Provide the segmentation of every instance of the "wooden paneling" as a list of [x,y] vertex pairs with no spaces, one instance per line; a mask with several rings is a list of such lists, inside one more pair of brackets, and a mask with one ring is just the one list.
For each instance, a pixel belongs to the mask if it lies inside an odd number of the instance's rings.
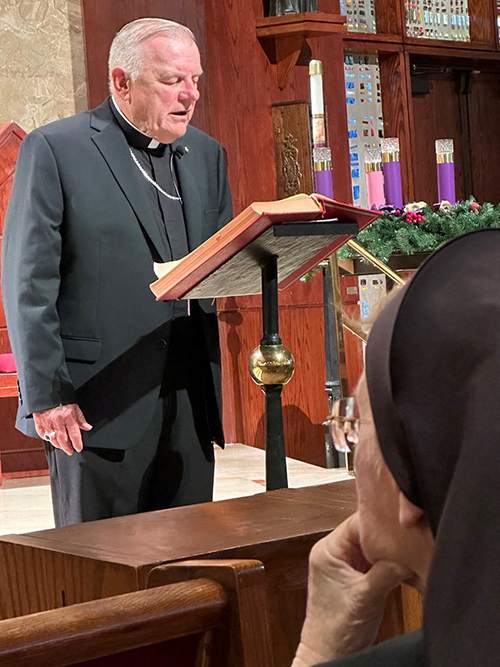
[[27,437],[15,429],[15,425],[18,401],[16,397],[0,398],[0,451],[3,477],[19,477],[30,476],[34,474],[48,474],[47,463],[42,440],[38,438],[31,438]]
[[401,0],[375,0],[375,6],[377,33],[388,35],[404,35],[406,28],[403,3]]
[[[274,133],[276,168],[277,172],[277,198],[280,199],[300,193],[314,193],[314,179],[312,167],[312,144],[310,114],[310,105],[305,102],[296,102],[272,106],[272,114]],[[291,150],[290,140],[297,152],[296,158]],[[295,161],[297,170],[291,168]]]
[[498,122],[500,115],[500,73],[490,73],[473,74],[471,92],[469,99],[470,132],[472,153],[471,157],[472,167],[472,179],[473,193],[479,201],[500,202],[500,154],[498,148],[500,144],[500,126]]
[[434,141],[439,138],[453,138],[455,147],[455,163],[456,193],[458,200],[473,195],[481,202],[500,202],[500,182],[498,178],[500,159],[497,147],[500,141],[500,128],[496,120],[500,112],[500,72],[466,72],[465,76],[470,78],[470,92],[457,92],[456,76],[453,71],[448,73],[430,72],[427,76],[432,84],[429,95],[413,95],[413,111],[416,130],[414,135],[413,150],[415,181],[415,198],[432,204],[437,201],[437,180]]
[[450,138],[454,140],[455,150],[455,160],[456,194],[458,199],[463,198],[471,193],[466,191],[462,166],[462,157],[463,137],[461,133],[458,98],[455,91],[455,84],[453,74],[434,74],[422,76],[431,80],[431,92],[426,95],[414,95],[412,99],[416,130],[414,134],[413,154],[415,181],[415,199],[425,201],[432,205],[438,201],[437,176],[435,149],[435,139]]
[[82,0],[85,46],[90,109],[101,103],[108,96],[107,77],[107,64],[109,49],[114,35],[127,23],[136,19],[147,17],[163,18],[179,22],[189,27],[195,34],[203,54],[204,20],[203,3],[198,0],[182,0],[182,2],[173,1],[166,3],[161,0]]
[[414,201],[414,169],[412,160],[414,125],[412,116],[411,97],[410,66],[408,54],[401,52],[397,53],[383,53],[379,55],[383,113],[384,121],[384,137],[398,137],[400,142],[402,182],[403,192],[403,198],[405,202]]
[[[322,424],[328,413],[328,403],[325,388],[325,367],[322,274],[318,272],[308,283],[298,282],[280,294],[280,334],[285,345],[291,350],[296,362],[295,375],[283,391],[283,409],[286,447],[288,456],[319,465],[325,466],[325,445]],[[261,297],[238,297],[219,300],[219,316],[223,361],[224,407],[224,420],[226,436],[229,442],[241,442],[261,448],[265,447],[264,396],[260,388],[251,380],[248,369],[248,359],[254,348],[258,346],[262,335]]]
[[477,41],[477,42],[488,43],[494,48],[497,40],[498,31],[495,19],[497,9],[496,6],[496,0],[468,0],[469,13],[471,17],[470,32],[470,37],[472,42]]

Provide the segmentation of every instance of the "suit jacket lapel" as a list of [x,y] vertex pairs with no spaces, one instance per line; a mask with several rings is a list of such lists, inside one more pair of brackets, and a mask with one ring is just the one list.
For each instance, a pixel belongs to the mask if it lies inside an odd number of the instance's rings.
[[98,131],[91,138],[104,158],[124,195],[129,202],[137,217],[140,224],[156,249],[160,257],[165,261],[169,256],[165,231],[160,227],[158,220],[144,191],[144,185],[141,181],[142,176],[134,164],[130,155],[127,142],[120,128],[114,120],[107,100],[92,113],[91,126]]
[[181,138],[171,145],[174,150],[178,145],[185,149],[185,153],[180,159],[176,157],[176,170],[180,192],[183,202],[183,208],[186,227],[189,251],[195,249],[203,240],[202,236],[203,222],[203,211],[198,188],[193,175],[193,161],[200,158],[200,156],[195,156],[189,144]]

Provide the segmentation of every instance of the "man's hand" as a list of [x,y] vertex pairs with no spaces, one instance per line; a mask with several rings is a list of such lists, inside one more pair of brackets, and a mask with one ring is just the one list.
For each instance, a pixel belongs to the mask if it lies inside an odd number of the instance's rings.
[[46,439],[45,435],[49,433],[56,434],[50,439],[50,443],[55,447],[62,450],[67,454],[71,456],[74,452],[82,452],[83,446],[80,430],[88,431],[93,428],[86,420],[80,408],[77,404],[67,404],[39,412],[33,413],[34,422],[38,434],[42,439]]
[[370,647],[376,639],[388,593],[413,574],[410,570],[397,564],[380,561],[371,566],[362,553],[359,541],[359,520],[357,512],[314,546],[310,554],[307,612],[300,643],[292,667],[306,667],[354,653]]

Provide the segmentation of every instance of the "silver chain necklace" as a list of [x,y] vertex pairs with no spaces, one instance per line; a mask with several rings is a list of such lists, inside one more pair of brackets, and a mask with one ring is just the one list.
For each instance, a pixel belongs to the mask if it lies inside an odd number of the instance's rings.
[[166,192],[145,170],[142,166],[133,152],[131,148],[128,149],[134,162],[137,167],[141,173],[146,179],[150,183],[163,195],[171,200],[178,201],[182,203],[182,199],[177,186],[173,168],[174,153],[170,153],[170,171],[172,178],[173,185],[177,196],[174,196]]

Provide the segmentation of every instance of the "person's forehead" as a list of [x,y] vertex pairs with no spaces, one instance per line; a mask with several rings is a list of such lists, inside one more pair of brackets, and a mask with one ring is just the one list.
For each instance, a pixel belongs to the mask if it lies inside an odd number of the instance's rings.
[[160,62],[169,61],[174,62],[180,59],[187,57],[199,59],[200,55],[196,44],[189,36],[183,37],[173,37],[166,35],[158,34],[146,40],[142,46],[142,55],[148,60]]

